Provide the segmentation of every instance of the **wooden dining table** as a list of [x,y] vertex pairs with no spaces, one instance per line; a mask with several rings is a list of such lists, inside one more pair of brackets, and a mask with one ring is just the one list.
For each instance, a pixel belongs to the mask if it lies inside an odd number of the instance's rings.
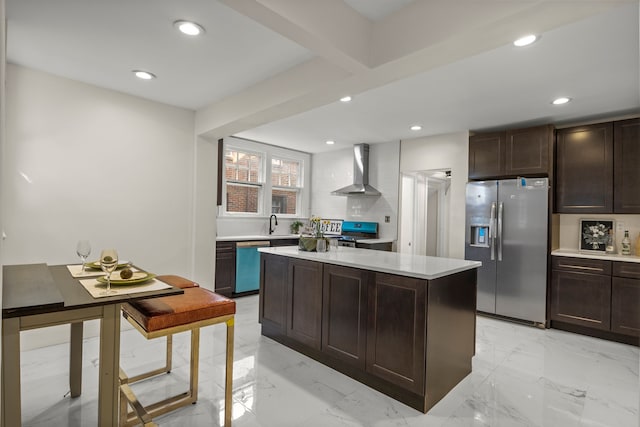
[[98,426],[117,426],[119,413],[119,373],[121,304],[143,299],[184,293],[182,289],[172,287],[168,289],[147,291],[96,298],[92,297],[77,279],[73,277],[65,265],[50,266],[43,263],[38,264],[8,265],[3,267],[2,328],[2,357],[1,366],[2,400],[0,426],[5,427],[21,426],[20,343],[20,331],[65,324],[70,324],[70,372],[69,376],[71,396],[76,397],[81,394],[83,321],[100,319],[100,335],[98,397]]

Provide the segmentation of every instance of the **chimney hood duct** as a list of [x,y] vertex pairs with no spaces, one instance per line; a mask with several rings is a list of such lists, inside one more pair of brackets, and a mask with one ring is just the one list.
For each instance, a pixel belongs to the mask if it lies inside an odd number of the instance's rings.
[[380,196],[381,194],[378,190],[368,184],[369,178],[369,144],[356,144],[354,147],[354,173],[353,175],[354,183],[345,187],[339,189],[331,193],[332,195],[343,196],[357,195],[364,196]]

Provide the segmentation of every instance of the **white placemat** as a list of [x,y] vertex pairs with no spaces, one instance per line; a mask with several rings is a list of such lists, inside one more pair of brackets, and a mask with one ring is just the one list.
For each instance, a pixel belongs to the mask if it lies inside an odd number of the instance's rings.
[[117,292],[107,295],[102,295],[100,294],[106,290],[106,284],[100,283],[97,279],[93,278],[94,279],[84,279],[79,281],[86,290],[95,298],[144,292],[159,290],[171,288],[171,286],[161,281],[154,279],[140,284],[130,285],[111,285],[111,289]]

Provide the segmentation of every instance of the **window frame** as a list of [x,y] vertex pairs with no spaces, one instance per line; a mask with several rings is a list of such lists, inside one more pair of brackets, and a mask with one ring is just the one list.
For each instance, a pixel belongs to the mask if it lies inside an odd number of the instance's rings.
[[[310,182],[310,176],[311,154],[234,137],[228,137],[223,139],[223,157],[230,150],[261,156],[261,190],[259,196],[257,213],[247,212],[227,212],[227,183],[251,186],[256,186],[260,185],[242,181],[226,180],[226,164],[223,160],[222,187],[222,204],[219,211],[219,217],[268,218],[272,213],[272,205],[273,189],[278,189],[297,192],[296,203],[296,214],[277,213],[278,217],[295,219],[296,218],[307,218],[311,189],[306,183]],[[293,187],[274,186],[271,182],[272,168],[272,158],[281,160],[298,162],[300,168],[297,186]]]

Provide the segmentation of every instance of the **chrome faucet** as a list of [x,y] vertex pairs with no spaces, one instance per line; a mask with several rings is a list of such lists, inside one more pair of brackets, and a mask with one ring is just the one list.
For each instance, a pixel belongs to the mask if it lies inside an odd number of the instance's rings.
[[275,230],[276,229],[272,227],[272,219],[275,219],[275,226],[279,225],[278,224],[277,217],[275,214],[272,214],[269,219],[269,235],[271,235]]

